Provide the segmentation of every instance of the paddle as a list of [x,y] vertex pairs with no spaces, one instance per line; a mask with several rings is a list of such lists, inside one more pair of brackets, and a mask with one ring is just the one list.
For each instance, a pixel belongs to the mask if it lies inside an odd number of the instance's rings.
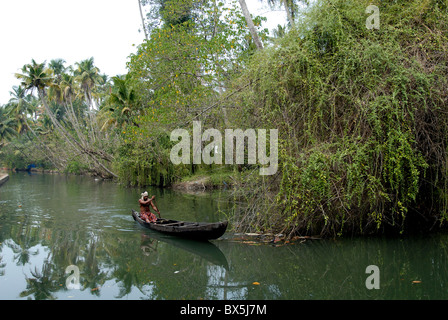
[[155,199],[154,197],[152,201],[154,201],[154,203],[156,207],[160,217],[161,219],[160,209],[159,211],[157,203]]

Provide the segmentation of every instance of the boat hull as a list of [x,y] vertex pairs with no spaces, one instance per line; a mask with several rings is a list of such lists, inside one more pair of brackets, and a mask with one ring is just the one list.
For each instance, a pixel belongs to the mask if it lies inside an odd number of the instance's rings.
[[0,173],[0,186],[1,186],[9,180],[9,175],[5,174],[6,175],[1,175]]
[[225,232],[228,225],[228,221],[212,223],[199,223],[162,219],[158,219],[156,223],[148,223],[142,220],[138,212],[134,210],[132,210],[133,219],[146,228],[166,234],[190,239],[201,240],[212,240],[221,237]]

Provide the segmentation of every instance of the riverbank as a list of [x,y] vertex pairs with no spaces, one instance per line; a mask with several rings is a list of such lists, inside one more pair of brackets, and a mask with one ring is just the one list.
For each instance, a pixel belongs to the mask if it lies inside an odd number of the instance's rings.
[[231,176],[235,173],[231,172],[226,172],[208,173],[201,172],[196,174],[182,179],[173,183],[170,187],[174,190],[190,192],[209,191],[219,189],[229,189],[233,187],[235,178]]

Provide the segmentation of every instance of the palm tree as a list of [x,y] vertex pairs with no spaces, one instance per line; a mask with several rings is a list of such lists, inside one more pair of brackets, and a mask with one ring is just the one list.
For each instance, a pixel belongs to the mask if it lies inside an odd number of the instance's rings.
[[61,93],[62,104],[64,105],[68,118],[72,125],[79,139],[83,146],[87,146],[87,142],[86,139],[82,133],[82,130],[80,125],[80,121],[78,120],[78,116],[73,107],[73,103],[77,98],[78,93],[77,92],[76,84],[74,76],[66,73],[61,74],[61,80],[59,85],[59,89]]
[[41,63],[37,63],[33,58],[30,64],[25,65],[21,68],[22,73],[16,73],[15,76],[22,81],[21,85],[28,91],[31,91],[31,94],[36,88],[39,96],[45,96],[45,88],[49,86],[53,79],[50,69],[46,69],[46,62]]
[[[38,145],[42,151],[44,149],[44,154],[48,160],[52,163],[55,168],[60,168],[55,162],[55,157],[52,151],[46,144],[42,142],[39,136],[35,131],[28,121],[28,116],[36,111],[38,104],[38,99],[34,96],[30,94],[27,94],[25,89],[19,86],[14,86],[12,91],[10,92],[11,98],[8,105],[10,108],[9,114],[13,116],[16,121],[17,128],[17,132],[20,134],[30,131],[34,136],[37,140]],[[28,139],[32,140],[27,133]]]
[[78,67],[74,70],[75,79],[79,82],[81,90],[82,90],[85,96],[86,101],[89,106],[89,111],[93,111],[93,95],[92,97],[93,90],[97,84],[101,84],[104,82],[104,78],[100,74],[100,70],[94,64],[94,58],[92,57],[74,64]]
[[8,113],[6,109],[4,107],[0,107],[0,142],[1,142],[14,136],[18,133],[17,132],[14,128],[14,119],[10,118]]
[[50,86],[53,82],[53,77],[51,69],[46,68],[46,62],[40,63],[36,63],[33,58],[31,64],[24,65],[21,69],[22,73],[16,73],[15,75],[18,79],[22,80],[21,85],[27,91],[31,91],[31,94],[36,88],[40,100],[43,104],[46,112],[55,127],[64,137],[72,146],[75,146],[71,138],[70,140],[70,135],[60,123],[49,106],[49,105],[46,99],[46,88]]
[[[37,90],[39,99],[42,103],[47,114],[55,128],[57,128],[66,139],[68,141],[73,145],[73,142],[70,141],[69,135],[59,122],[57,118],[49,106],[46,99],[46,93],[45,88],[53,84],[53,75],[52,70],[46,68],[46,63],[37,63],[33,58],[31,62],[32,63],[24,65],[21,69],[22,73],[16,73],[16,77],[22,81],[21,86],[17,88],[13,88],[13,92],[11,92],[12,98],[10,102],[14,103],[18,105],[22,105],[24,110],[34,110],[32,106],[36,107],[38,101],[34,100],[32,94],[34,90]],[[27,121],[27,128],[31,130],[33,134],[37,139],[40,145],[48,151],[52,156],[54,158],[53,154],[45,144],[41,142],[40,138],[34,131]],[[56,168],[60,168],[51,158],[50,160]],[[26,92],[32,92],[27,97]]]
[[281,38],[285,36],[286,34],[286,27],[283,26],[279,24],[278,23],[277,28],[273,29],[273,34],[274,38]]
[[59,123],[56,118],[49,106],[46,99],[46,88],[50,86],[53,82],[53,75],[51,69],[46,68],[46,62],[41,63],[37,63],[33,58],[30,64],[25,65],[21,68],[22,73],[15,73],[15,77],[22,81],[21,85],[26,91],[30,91],[32,94],[34,90],[37,90],[38,96],[44,106],[45,110],[56,128],[61,129],[59,130],[64,131],[63,127]]
[[18,135],[18,131],[14,128],[17,126],[16,119],[10,117],[10,110],[4,107],[0,107],[0,147],[6,143],[4,141],[8,139],[11,144],[16,149],[21,153],[22,153],[25,158],[30,159],[29,155],[25,152],[13,142],[11,138]]
[[53,75],[53,80],[50,84],[48,93],[49,99],[53,99],[55,101],[59,104],[62,104],[63,96],[60,85],[62,78],[65,73],[67,69],[64,64],[65,64],[65,60],[61,59],[52,59],[48,65],[48,69],[52,71]]
[[79,154],[86,154],[98,165],[109,174],[115,177],[118,176],[104,166],[96,157],[99,153],[102,159],[107,159],[107,155],[92,149],[92,146],[84,146],[69,133],[61,124],[52,111],[46,99],[46,88],[53,83],[52,70],[45,68],[45,62],[40,64],[32,60],[31,64],[25,65],[22,69],[22,73],[17,73],[16,77],[22,80],[22,86],[27,90],[34,91],[32,90],[37,89],[39,97],[45,108],[45,110],[55,127],[61,134],[71,147]]
[[297,3],[299,2],[303,3],[307,5],[309,4],[309,0],[267,0],[268,4],[272,6],[274,6],[277,2],[284,7],[287,17],[288,22],[291,28],[295,28],[295,17],[297,16],[299,8]]
[[96,85],[103,83],[104,79],[100,74],[100,70],[94,64],[94,58],[92,57],[75,64],[77,67],[74,72],[75,80],[79,83],[80,87],[84,94],[86,102],[88,106],[88,110],[90,130],[90,137],[92,141],[96,141],[96,128],[94,128],[94,123],[92,114],[94,110],[93,99],[93,91]]
[[108,98],[105,102],[105,106],[100,110],[100,120],[103,120],[102,130],[114,125],[117,127],[122,126],[131,121],[131,117],[135,114],[137,105],[137,97],[134,89],[129,82],[130,77],[128,73],[125,78],[115,77],[112,78],[113,82],[113,88]]
[[35,270],[30,272],[32,277],[25,276],[27,284],[26,289],[19,294],[20,297],[26,297],[30,298],[33,297],[37,300],[54,300],[56,299],[53,294],[59,290],[60,290],[59,283],[59,279],[56,279],[56,273],[53,272],[53,268],[51,264],[45,263],[42,268],[42,271],[39,271],[35,266]]
[[253,40],[257,48],[257,49],[261,50],[263,49],[263,45],[259,36],[256,29],[250,13],[247,7],[246,1],[244,0],[239,0],[240,5],[247,24]]
[[95,85],[94,92],[95,102],[98,107],[107,99],[111,92],[113,83],[112,82],[108,75],[104,74],[100,74],[99,77],[100,77],[99,81],[96,86]]
[[142,24],[145,37],[146,40],[150,39],[148,37],[148,33],[147,33],[145,20],[143,14],[142,5],[141,0],[138,0],[139,7],[141,19],[142,20]]
[[63,59],[52,59],[49,64],[49,68],[53,70],[54,74],[59,78],[64,74],[67,69],[64,64],[67,62]]
[[9,114],[15,119],[17,127],[17,132],[20,134],[25,132],[30,129],[27,118],[29,113],[32,112],[31,107],[28,103],[29,96],[26,94],[26,90],[22,87],[18,86],[14,86],[12,91],[10,91],[11,98],[7,106],[9,110]]

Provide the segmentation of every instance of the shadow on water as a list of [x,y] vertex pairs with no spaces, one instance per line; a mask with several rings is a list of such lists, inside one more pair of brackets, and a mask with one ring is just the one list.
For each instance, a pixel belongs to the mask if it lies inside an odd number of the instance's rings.
[[220,266],[229,271],[229,265],[227,260],[224,254],[217,246],[212,243],[208,241],[196,241],[194,240],[177,238],[173,236],[167,235],[162,234],[152,230],[148,230],[142,234],[142,239],[140,247],[144,253],[146,249],[152,250],[154,244],[154,240],[166,243],[170,245],[183,250],[194,254],[214,264],[215,265]]

